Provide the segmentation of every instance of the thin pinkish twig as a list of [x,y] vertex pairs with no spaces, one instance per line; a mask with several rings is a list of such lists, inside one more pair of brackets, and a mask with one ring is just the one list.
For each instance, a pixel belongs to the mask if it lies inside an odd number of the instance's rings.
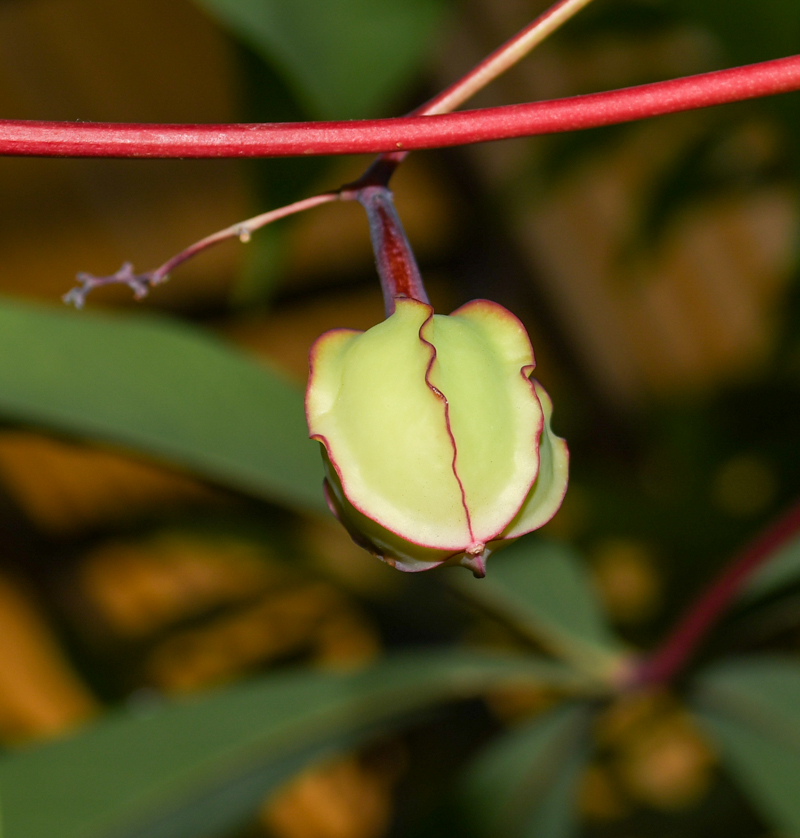
[[[592,0],[560,0],[484,59],[458,80],[427,102],[412,111],[408,116],[429,116],[445,114],[453,111],[518,62]],[[357,188],[362,185],[387,185],[397,167],[406,159],[410,150],[384,152],[373,162],[359,179],[350,186]]]
[[[480,63],[463,77],[432,100],[414,111],[418,115],[444,113],[455,108],[519,60],[578,10],[588,4],[591,0],[559,0],[556,4]],[[134,274],[132,263],[126,262],[115,274],[99,277],[80,272],[77,277],[80,284],[64,295],[63,300],[81,309],[88,293],[95,288],[112,284],[125,284],[133,290],[136,300],[146,296],[150,288],[165,281],[174,268],[210,246],[234,237],[248,242],[252,232],[280,218],[337,199],[336,193],[326,193],[258,216],[206,237],[185,249],[155,270],[140,274]],[[362,200],[368,193],[372,195],[375,188],[386,187],[393,172],[406,156],[406,151],[378,157],[357,183],[342,187],[337,195],[342,200],[360,200],[368,210],[372,229],[377,216],[371,200]],[[393,307],[393,297],[388,297],[387,306]],[[417,275],[418,285],[421,290],[421,279]],[[254,129],[258,126],[243,126],[247,129]]]
[[412,111],[412,115],[424,116],[449,113],[464,103],[524,57],[579,11],[589,4],[590,0],[560,0],[478,64],[460,79],[423,105]]
[[133,289],[135,299],[141,299],[146,296],[150,288],[167,280],[169,275],[176,267],[209,247],[230,239],[237,238],[243,242],[248,242],[252,233],[274,221],[303,211],[322,204],[344,199],[336,192],[329,192],[299,201],[240,222],[206,237],[192,244],[154,270],[134,275],[132,263],[127,262],[114,274],[102,277],[98,277],[85,273],[79,273],[76,278],[80,284],[62,296],[64,302],[74,304],[76,308],[82,308],[87,294],[95,288],[113,284],[123,284]]

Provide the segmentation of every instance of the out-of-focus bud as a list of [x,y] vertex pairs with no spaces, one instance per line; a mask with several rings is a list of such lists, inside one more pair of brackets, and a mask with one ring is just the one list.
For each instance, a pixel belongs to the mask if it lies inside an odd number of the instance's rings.
[[487,557],[498,548],[545,524],[558,510],[567,486],[568,454],[566,443],[550,431],[551,401],[541,386],[529,378],[535,363],[528,335],[519,320],[502,306],[483,300],[472,301],[448,316],[434,315],[429,304],[398,296],[392,316],[365,332],[334,330],[322,335],[311,348],[306,407],[310,436],[322,443],[326,473],[325,490],[329,505],[357,543],[404,572],[426,570],[447,562],[460,563],[483,577]]

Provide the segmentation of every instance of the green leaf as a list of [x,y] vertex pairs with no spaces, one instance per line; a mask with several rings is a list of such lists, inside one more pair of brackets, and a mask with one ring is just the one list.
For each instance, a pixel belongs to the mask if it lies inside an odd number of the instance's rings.
[[763,655],[723,662],[707,669],[696,680],[697,697],[701,704],[745,721],[765,734],[784,740],[791,739],[800,747],[800,658]]
[[267,61],[281,70],[311,114],[320,118],[339,119],[363,117],[386,111],[388,102],[411,77],[428,45],[442,11],[442,0],[324,0],[197,0],[212,14]]
[[550,788],[545,792],[524,828],[523,838],[570,838],[579,832],[579,820],[576,796],[581,775],[588,758],[588,748],[575,747],[573,751],[565,755],[563,761],[552,768],[554,775]]
[[322,511],[322,467],[318,444],[307,439],[302,393],[286,380],[211,335],[163,317],[88,314],[7,300],[0,301],[0,417],[127,446],[188,468],[212,480],[302,510]]
[[767,596],[791,584],[800,580],[800,536],[789,541],[776,551],[770,558],[756,573],[752,575],[741,594],[741,600],[745,602]]
[[495,741],[476,758],[465,778],[462,789],[469,820],[477,835],[495,836],[502,835],[508,838],[570,838],[577,828],[575,797],[577,779],[586,759],[585,737],[589,712],[585,704],[563,706],[512,731]]
[[759,657],[720,664],[704,672],[697,680],[696,703],[700,709],[700,720],[719,745],[724,763],[766,818],[786,835],[800,837],[800,798],[798,780],[800,769],[800,658]]
[[798,767],[800,763],[800,751],[769,737],[762,736],[746,724],[709,711],[699,716],[701,722],[720,747],[724,764],[768,822],[772,823],[787,838],[798,838],[800,834],[800,796],[798,792]]
[[582,670],[604,679],[611,676],[621,666],[624,649],[605,620],[581,557],[566,545],[533,537],[521,539],[492,558],[485,579],[476,579],[460,574],[451,578],[452,584],[463,594],[514,624],[521,630]]
[[563,667],[528,656],[499,656],[448,651],[401,654],[360,672],[346,675],[312,671],[287,672],[199,697],[172,702],[155,708],[115,713],[70,738],[5,757],[0,763],[0,785],[6,838],[191,838],[215,836],[247,819],[265,793],[311,759],[356,734],[363,735],[400,714],[412,712],[441,701],[470,696],[499,685],[531,682],[567,685],[575,679]]

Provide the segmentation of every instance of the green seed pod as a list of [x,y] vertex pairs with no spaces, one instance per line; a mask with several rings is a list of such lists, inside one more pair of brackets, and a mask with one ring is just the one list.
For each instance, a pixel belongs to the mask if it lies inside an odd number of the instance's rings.
[[470,302],[449,316],[435,315],[429,304],[398,297],[393,315],[365,332],[340,329],[323,334],[311,348],[306,410],[310,436],[323,444],[328,505],[358,543],[388,563],[404,571],[423,571],[447,562],[463,564],[482,577],[487,557],[500,547],[546,523],[557,512],[567,487],[568,455],[566,443],[550,431],[551,401],[541,386],[529,377],[535,364],[527,332],[516,317],[498,304],[482,300]]

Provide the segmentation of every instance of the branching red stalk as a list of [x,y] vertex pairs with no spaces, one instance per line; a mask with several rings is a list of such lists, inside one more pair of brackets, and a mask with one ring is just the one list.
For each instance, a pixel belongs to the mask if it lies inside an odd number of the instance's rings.
[[219,158],[334,155],[434,148],[584,129],[793,91],[800,89],[800,54],[792,57],[624,89],[547,101],[439,115],[341,122],[281,123],[218,125],[168,125],[42,122],[9,120],[0,122],[0,154],[26,156],[193,158]]
[[[254,231],[276,220],[334,200],[359,200],[367,211],[377,263],[383,289],[387,316],[394,311],[394,298],[400,294],[428,302],[418,269],[387,187],[392,174],[408,153],[404,151],[380,155],[356,183],[345,185],[336,192],[324,193],[260,215],[217,232],[191,245],[154,270],[139,274],[134,273],[132,264],[127,262],[114,274],[99,277],[86,273],[78,273],[79,285],[63,296],[63,301],[81,308],[88,293],[95,288],[112,284],[125,284],[133,290],[136,299],[142,299],[152,287],[165,281],[174,268],[211,246],[236,236],[246,243]],[[559,0],[554,5],[443,92],[414,111],[415,115],[447,112],[461,104],[519,60],[591,0]]]
[[[427,116],[451,113],[519,61],[592,0],[559,0],[557,2],[451,85],[430,100],[412,111],[408,116]],[[381,155],[367,170],[357,183],[387,185],[395,169],[407,156],[410,151],[392,151]]]
[[703,595],[691,606],[660,647],[641,664],[633,680],[636,685],[654,685],[668,683],[682,670],[710,629],[756,571],[785,544],[800,533],[800,503],[797,503],[781,518],[763,533],[740,554],[707,589]]

